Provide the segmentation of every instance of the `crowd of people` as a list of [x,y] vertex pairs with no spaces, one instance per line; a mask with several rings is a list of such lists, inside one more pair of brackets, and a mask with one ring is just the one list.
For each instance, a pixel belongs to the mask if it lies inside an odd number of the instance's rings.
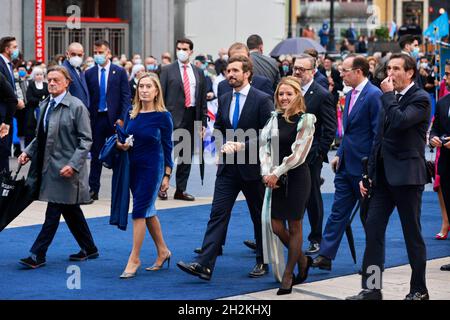
[[[22,62],[15,37],[0,38],[0,170],[9,171],[9,158],[13,144],[20,164],[31,163],[28,181],[37,200],[48,202],[45,221],[28,257],[20,260],[27,268],[35,269],[46,265],[46,255],[62,214],[80,247],[80,252],[69,257],[73,262],[99,258],[99,252],[80,206],[98,200],[105,142],[117,133],[114,151],[126,156],[112,176],[126,173],[125,189],[133,195],[133,247],[121,279],[134,278],[141,266],[140,253],[147,227],[156,246],[157,260],[147,271],[157,271],[170,262],[172,254],[165,242],[155,207],[155,199],[167,200],[172,170],[176,172],[175,200],[196,201],[187,191],[196,136],[206,137],[210,121],[214,120],[214,131],[224,138],[215,140],[218,157],[218,166],[210,217],[201,248],[194,249],[198,256],[191,262],[178,262],[177,267],[206,281],[211,279],[217,259],[222,253],[232,209],[240,192],[245,196],[253,225],[253,240],[245,243],[256,252],[256,263],[248,276],[256,278],[267,275],[270,264],[281,285],[277,295],[291,294],[293,285],[304,283],[311,267],[330,271],[355,204],[370,193],[370,203],[364,224],[366,247],[361,273],[363,290],[351,300],[382,299],[381,287],[370,287],[371,268],[375,266],[384,271],[384,238],[388,221],[394,209],[398,209],[412,272],[411,288],[406,300],[429,300],[425,277],[426,253],[420,222],[423,186],[430,182],[424,153],[427,145],[440,150],[436,168],[435,188],[439,193],[443,222],[436,239],[446,239],[450,228],[446,208],[450,203],[450,186],[446,186],[447,162],[450,145],[449,104],[450,62],[446,67],[438,104],[433,91],[436,85],[431,66],[432,58],[421,54],[416,37],[406,35],[400,39],[401,53],[376,53],[369,57],[350,53],[339,60],[310,48],[300,55],[272,58],[264,55],[262,37],[252,34],[245,43],[234,43],[227,49],[221,49],[217,60],[206,54],[194,55],[194,43],[188,39],[177,40],[175,60],[168,52],[162,55],[160,64],[154,56],[113,57],[108,41],[101,40],[94,43],[94,57],[87,57],[82,44],[72,43],[64,54],[47,66],[41,63]],[[323,228],[324,210],[321,189],[323,164],[329,162],[336,175],[334,200],[330,215]],[[311,228],[308,248],[302,252],[303,216],[307,212]],[[360,160],[367,157],[369,185],[361,183],[364,167]],[[177,129],[188,133],[189,142],[174,139]],[[283,244],[288,250],[287,264],[283,263]],[[336,156],[330,160],[328,154],[333,147],[337,150]],[[248,131],[256,132],[255,138],[238,133]],[[13,127],[17,127],[18,141],[13,141]]]

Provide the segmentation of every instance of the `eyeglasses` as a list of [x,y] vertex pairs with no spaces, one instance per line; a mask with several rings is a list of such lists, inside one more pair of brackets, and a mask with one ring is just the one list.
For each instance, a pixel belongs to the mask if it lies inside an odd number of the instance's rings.
[[344,69],[343,67],[342,72],[349,72],[355,70],[354,68],[350,68]]
[[302,73],[306,71],[310,71],[315,69],[311,68],[309,68],[309,69],[301,67],[295,67],[293,68],[294,72],[302,72]]

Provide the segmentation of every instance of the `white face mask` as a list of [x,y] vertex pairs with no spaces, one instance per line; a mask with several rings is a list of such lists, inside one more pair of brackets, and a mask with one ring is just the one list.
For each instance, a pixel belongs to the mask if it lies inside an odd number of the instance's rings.
[[140,59],[135,59],[134,61],[134,65],[138,65],[142,64],[142,60]]
[[223,59],[224,61],[228,61],[229,60],[229,56],[227,55],[223,55]]
[[79,68],[82,64],[83,63],[83,59],[82,58],[78,56],[74,56],[69,59],[69,63],[75,68]]
[[187,62],[189,58],[189,54],[186,51],[180,50],[178,51],[177,52],[177,58],[183,63]]

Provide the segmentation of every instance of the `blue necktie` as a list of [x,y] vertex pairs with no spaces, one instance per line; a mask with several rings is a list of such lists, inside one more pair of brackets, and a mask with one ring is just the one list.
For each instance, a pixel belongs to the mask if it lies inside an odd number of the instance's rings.
[[106,69],[102,67],[101,72],[100,91],[100,92],[99,111],[102,112],[106,111]]
[[44,131],[47,132],[48,127],[50,118],[52,113],[53,112],[56,105],[56,101],[53,99],[52,99],[49,104],[48,110],[45,118],[44,127]]
[[10,70],[12,82],[11,83],[13,87],[14,91],[16,91],[15,82],[14,74],[14,70],[12,62],[10,62],[8,63]]
[[236,99],[235,103],[235,107],[233,117],[233,126],[234,130],[237,130],[239,121],[240,111],[240,93],[235,93],[235,99]]

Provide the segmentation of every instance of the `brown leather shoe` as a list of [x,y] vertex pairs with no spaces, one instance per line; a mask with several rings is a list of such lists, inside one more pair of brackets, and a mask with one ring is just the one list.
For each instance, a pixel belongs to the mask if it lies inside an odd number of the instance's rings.
[[185,192],[176,191],[174,197],[175,200],[191,201],[195,201],[195,197]]
[[159,199],[162,200],[168,200],[168,195],[166,191],[159,191],[158,194]]

